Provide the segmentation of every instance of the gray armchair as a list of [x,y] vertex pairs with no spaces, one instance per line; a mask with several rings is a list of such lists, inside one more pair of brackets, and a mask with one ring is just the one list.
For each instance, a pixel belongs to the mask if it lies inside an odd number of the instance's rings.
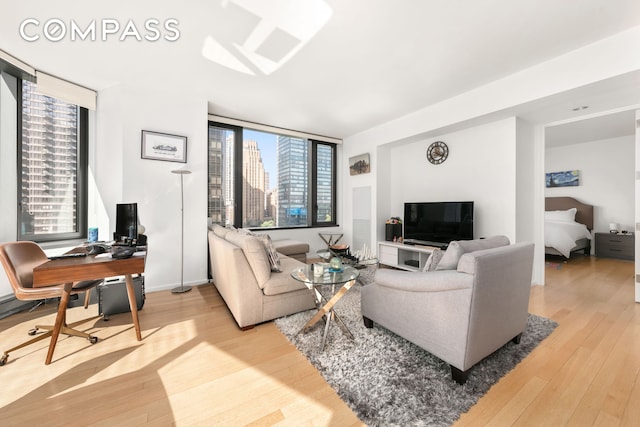
[[465,383],[472,366],[511,340],[518,343],[527,323],[532,271],[534,245],[529,242],[469,252],[462,252],[456,269],[424,272],[412,272],[384,269],[378,270],[373,283],[362,288],[362,313],[366,327],[371,328],[376,323],[414,343],[450,365],[453,379],[460,384]]

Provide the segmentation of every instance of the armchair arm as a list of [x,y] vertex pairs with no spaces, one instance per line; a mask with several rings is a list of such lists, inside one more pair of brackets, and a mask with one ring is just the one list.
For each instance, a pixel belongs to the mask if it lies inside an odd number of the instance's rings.
[[455,270],[447,270],[424,272],[414,272],[384,269],[379,269],[376,273],[374,282],[379,286],[400,290],[412,292],[440,292],[471,288],[473,283],[473,275],[458,272]]

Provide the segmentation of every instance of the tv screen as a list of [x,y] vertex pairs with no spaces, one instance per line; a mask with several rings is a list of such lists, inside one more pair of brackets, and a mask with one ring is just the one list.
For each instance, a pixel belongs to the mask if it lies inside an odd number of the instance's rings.
[[438,246],[445,246],[455,240],[473,240],[474,232],[473,228],[474,222],[474,202],[469,201],[465,202],[427,202],[405,203],[404,222],[404,243],[414,243]]
[[122,238],[137,238],[138,234],[137,227],[138,222],[137,207],[137,203],[128,203],[126,204],[117,204],[116,211],[116,221],[115,240],[118,241]]

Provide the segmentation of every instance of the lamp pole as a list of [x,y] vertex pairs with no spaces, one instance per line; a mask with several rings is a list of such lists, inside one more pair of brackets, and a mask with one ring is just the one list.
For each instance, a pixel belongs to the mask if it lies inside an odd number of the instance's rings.
[[171,293],[183,293],[187,292],[191,290],[191,286],[184,286],[183,273],[184,275],[184,208],[184,186],[183,182],[185,174],[191,174],[191,171],[182,169],[177,170],[173,170],[170,172],[180,175],[181,191],[181,259],[181,283],[180,287],[173,288]]

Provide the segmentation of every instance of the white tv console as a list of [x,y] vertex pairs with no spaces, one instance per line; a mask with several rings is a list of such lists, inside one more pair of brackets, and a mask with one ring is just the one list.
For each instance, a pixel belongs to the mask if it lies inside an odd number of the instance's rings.
[[414,245],[385,241],[378,241],[378,257],[379,263],[392,267],[410,271],[420,271],[424,268],[425,264],[435,247],[428,246]]

